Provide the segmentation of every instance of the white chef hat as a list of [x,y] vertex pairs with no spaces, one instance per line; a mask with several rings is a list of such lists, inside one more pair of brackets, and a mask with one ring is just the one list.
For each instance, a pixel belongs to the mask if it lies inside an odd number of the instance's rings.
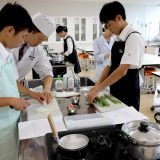
[[53,33],[54,30],[55,32],[55,25],[46,15],[39,13],[37,13],[37,14],[33,16],[32,20],[34,25],[45,35],[48,37]]

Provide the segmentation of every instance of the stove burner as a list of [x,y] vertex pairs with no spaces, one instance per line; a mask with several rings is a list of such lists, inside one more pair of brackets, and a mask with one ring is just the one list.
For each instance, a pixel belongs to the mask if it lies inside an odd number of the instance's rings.
[[77,133],[84,134],[89,137],[89,143],[87,147],[83,149],[76,151],[67,151],[59,147],[57,143],[50,133],[45,136],[46,138],[46,144],[48,156],[48,160],[107,160],[105,159],[112,160],[137,160],[127,154],[127,152],[122,144],[115,139],[111,139],[110,137],[110,133],[120,130],[120,126],[107,126],[105,127],[100,127],[87,129],[79,130],[67,131],[63,132],[59,132],[59,137],[63,137],[64,135],[69,134]]

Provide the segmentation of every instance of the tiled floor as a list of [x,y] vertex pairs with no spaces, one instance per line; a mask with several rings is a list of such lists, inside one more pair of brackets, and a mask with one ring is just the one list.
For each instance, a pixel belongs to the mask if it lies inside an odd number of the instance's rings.
[[[145,93],[141,94],[140,101],[140,112],[147,116],[152,121],[154,121],[154,113],[155,112],[151,111],[151,107],[152,105],[154,100],[155,100],[157,101],[153,103],[159,103],[157,102],[159,102],[160,105],[160,94],[154,93],[156,94],[143,94]],[[87,76],[93,78],[95,77],[95,71],[93,70],[89,71],[83,71],[80,73],[78,74],[81,76]],[[159,98],[154,98],[157,97]]]

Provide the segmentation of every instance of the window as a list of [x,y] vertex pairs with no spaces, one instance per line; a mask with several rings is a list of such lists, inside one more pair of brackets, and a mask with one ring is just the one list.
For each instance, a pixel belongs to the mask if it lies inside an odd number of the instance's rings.
[[67,18],[62,18],[62,24],[63,26],[67,26]]
[[75,18],[74,20],[75,26],[75,41],[79,41],[79,18]]
[[86,41],[86,19],[85,18],[81,18],[81,41]]
[[100,21],[99,23],[99,35],[100,37],[103,33],[102,30],[103,26]]
[[97,32],[97,28],[98,24],[97,23],[98,19],[97,18],[93,18],[93,40],[97,38],[98,33]]

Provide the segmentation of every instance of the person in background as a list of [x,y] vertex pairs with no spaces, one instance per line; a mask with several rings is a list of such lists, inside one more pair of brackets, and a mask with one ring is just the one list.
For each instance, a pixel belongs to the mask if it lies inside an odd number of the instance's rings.
[[93,44],[94,56],[94,57],[96,61],[96,75],[95,80],[97,81],[99,78],[103,70],[107,64],[107,62],[109,58],[111,51],[112,46],[114,42],[114,38],[113,40],[112,34],[109,30],[105,28],[105,25],[103,29],[102,28],[103,33],[104,34],[94,40]]
[[[31,33],[29,33],[25,39],[25,43],[21,46],[13,50],[14,59],[16,64],[17,70],[19,74],[19,78],[17,82],[18,86],[19,89],[22,94],[28,95],[37,100],[41,103],[44,101],[48,103],[52,100],[51,89],[53,77],[52,67],[47,56],[46,55],[44,50],[42,46],[40,46],[41,42],[46,41],[47,41],[49,36],[52,34],[55,29],[55,24],[49,20],[47,16],[43,14],[39,13],[38,13],[32,18],[33,24],[33,29]],[[24,78],[33,68],[43,81],[44,83],[44,90],[42,93],[38,92],[35,92],[30,90],[21,83],[19,82],[25,79]]]
[[[30,16],[26,10],[21,6],[15,3],[14,4],[8,3],[0,10],[0,160],[17,160],[18,156],[18,129],[17,127],[20,116],[20,111],[26,108],[30,104],[25,100],[20,98],[19,92],[17,86],[16,79],[18,78],[18,74],[16,68],[13,58],[13,55],[7,50],[16,47],[24,43],[24,40],[27,35],[32,29],[32,20]],[[10,108],[11,105],[13,109]]]
[[110,93],[117,98],[129,106],[132,106],[139,111],[140,95],[139,74],[139,70],[142,65],[142,61],[144,53],[145,45],[144,41],[140,33],[139,33],[127,23],[126,18],[125,10],[122,4],[117,1],[112,1],[114,2],[107,3],[103,6],[100,12],[100,21],[105,24],[108,29],[114,34],[118,36],[118,40],[113,44],[111,52],[111,56],[110,60],[108,64],[103,71],[99,79],[95,85],[88,94],[88,102],[92,102],[99,92],[110,85]]
[[64,51],[65,61],[67,61],[73,64],[74,65],[74,69],[75,73],[77,73],[81,72],[81,70],[79,62],[77,53],[75,43],[73,39],[69,34],[68,36],[68,30],[66,26],[58,26],[56,30],[56,33],[60,36],[58,37],[63,37],[64,41]]

